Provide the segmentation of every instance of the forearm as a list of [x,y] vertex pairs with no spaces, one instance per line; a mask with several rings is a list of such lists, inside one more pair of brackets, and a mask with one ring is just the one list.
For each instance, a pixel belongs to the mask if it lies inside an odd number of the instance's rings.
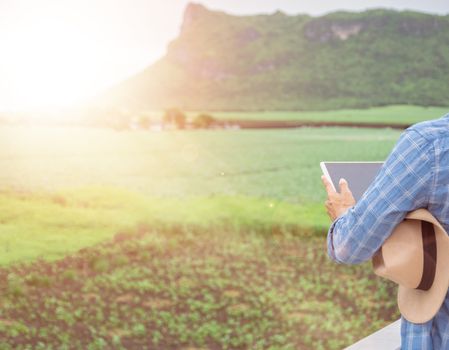
[[369,228],[370,222],[365,223],[359,220],[355,209],[351,208],[346,213],[335,220],[332,224],[328,232],[327,240],[328,250],[328,254],[331,259],[339,263],[346,264],[356,264],[361,263],[371,258],[379,248],[384,238],[383,236],[379,237],[375,235],[370,236]]
[[403,133],[401,137],[385,163],[376,178],[358,202],[343,215],[333,222],[328,233],[328,251],[331,258],[338,262],[348,264],[356,264],[368,260],[374,255],[391,233],[396,225],[402,221],[408,212],[420,208],[426,208],[429,202],[429,193],[433,193],[435,157],[435,152],[432,144],[412,130]]

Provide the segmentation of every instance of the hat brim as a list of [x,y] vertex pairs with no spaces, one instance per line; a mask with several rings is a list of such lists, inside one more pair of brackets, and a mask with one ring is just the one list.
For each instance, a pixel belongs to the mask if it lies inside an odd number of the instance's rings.
[[424,323],[433,318],[440,308],[448,291],[449,285],[449,237],[438,221],[426,210],[419,209],[408,214],[405,218],[430,222],[434,225],[437,250],[437,258],[435,276],[434,281],[430,289],[426,291],[415,289],[407,288],[403,286],[399,285],[398,294],[398,306],[400,311],[404,318],[413,323]]

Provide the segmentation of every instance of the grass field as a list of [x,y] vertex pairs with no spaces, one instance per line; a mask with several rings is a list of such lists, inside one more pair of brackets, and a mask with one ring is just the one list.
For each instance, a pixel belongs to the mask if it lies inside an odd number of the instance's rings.
[[210,231],[212,234],[223,230],[243,233],[256,232],[262,235],[289,233],[304,237],[324,233],[330,221],[323,214],[322,204],[314,203],[300,205],[272,199],[262,199],[240,196],[224,196],[185,198],[155,198],[141,195],[128,191],[109,188],[85,188],[51,194],[19,193],[4,192],[0,194],[0,265],[32,260],[41,257],[47,260],[55,260],[80,249],[112,238],[119,230],[131,230],[137,226],[144,224],[165,232],[176,230]]
[[[0,127],[0,187],[4,192],[0,197],[0,243],[6,248],[0,258],[0,262],[7,263],[43,255],[55,258],[110,237],[120,228],[132,227],[140,222],[147,222],[159,227],[166,225],[179,225],[199,227],[232,227],[238,231],[250,230],[264,232],[292,230],[306,232],[323,232],[330,223],[322,207],[325,196],[320,179],[319,160],[384,160],[400,132],[385,129],[381,130],[325,128],[275,131],[203,131],[158,133],[140,132],[118,132],[107,130],[54,128]],[[76,227],[76,235],[71,233]]]
[[162,349],[340,349],[398,317],[392,285],[374,277],[369,266],[348,267],[332,264],[326,256],[325,231],[330,223],[322,204],[326,195],[321,187],[319,160],[384,160],[401,133],[388,129],[349,129],[337,128],[247,131],[125,132],[97,129],[8,126],[0,128],[0,291],[0,349],[140,349],[144,347]]
[[89,186],[112,186],[148,195],[176,197],[223,195],[239,195],[255,197],[266,197],[299,203],[320,202],[325,198],[321,186],[319,162],[323,160],[384,160],[401,132],[388,129],[307,128],[284,130],[258,130],[146,132],[142,131],[118,132],[105,129],[1,127],[0,135],[0,189],[31,190],[51,191]]
[[[244,120],[299,120],[321,122],[321,121],[336,122],[369,123],[385,123],[412,124],[431,119],[435,119],[449,113],[449,107],[426,107],[403,105],[379,107],[364,109],[331,110],[327,111],[277,111],[255,112],[210,112],[216,119],[226,119],[233,120],[237,119]],[[189,116],[194,116],[199,113],[189,113]]]

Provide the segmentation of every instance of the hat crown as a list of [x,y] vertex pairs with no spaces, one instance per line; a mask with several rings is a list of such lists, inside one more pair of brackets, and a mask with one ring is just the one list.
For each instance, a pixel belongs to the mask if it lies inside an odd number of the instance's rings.
[[[391,235],[384,243],[381,249],[373,258],[373,266],[376,274],[398,283],[398,307],[403,317],[412,323],[423,323],[429,321],[437,313],[444,301],[449,288],[449,235],[437,219],[427,209],[421,208],[407,213],[405,220],[396,226]],[[422,281],[417,285],[418,275]]]
[[373,258],[374,271],[378,275],[393,281],[398,284],[410,288],[417,288],[421,281],[423,273],[424,262],[423,243],[421,231],[421,220],[406,219],[397,226],[377,254]]

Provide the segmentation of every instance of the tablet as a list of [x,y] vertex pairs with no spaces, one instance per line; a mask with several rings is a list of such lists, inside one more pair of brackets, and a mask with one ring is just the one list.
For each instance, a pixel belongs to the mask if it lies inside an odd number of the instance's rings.
[[320,165],[323,173],[331,183],[336,191],[339,191],[339,181],[341,177],[347,180],[349,187],[356,201],[358,201],[362,196],[376,176],[384,162],[321,162]]

